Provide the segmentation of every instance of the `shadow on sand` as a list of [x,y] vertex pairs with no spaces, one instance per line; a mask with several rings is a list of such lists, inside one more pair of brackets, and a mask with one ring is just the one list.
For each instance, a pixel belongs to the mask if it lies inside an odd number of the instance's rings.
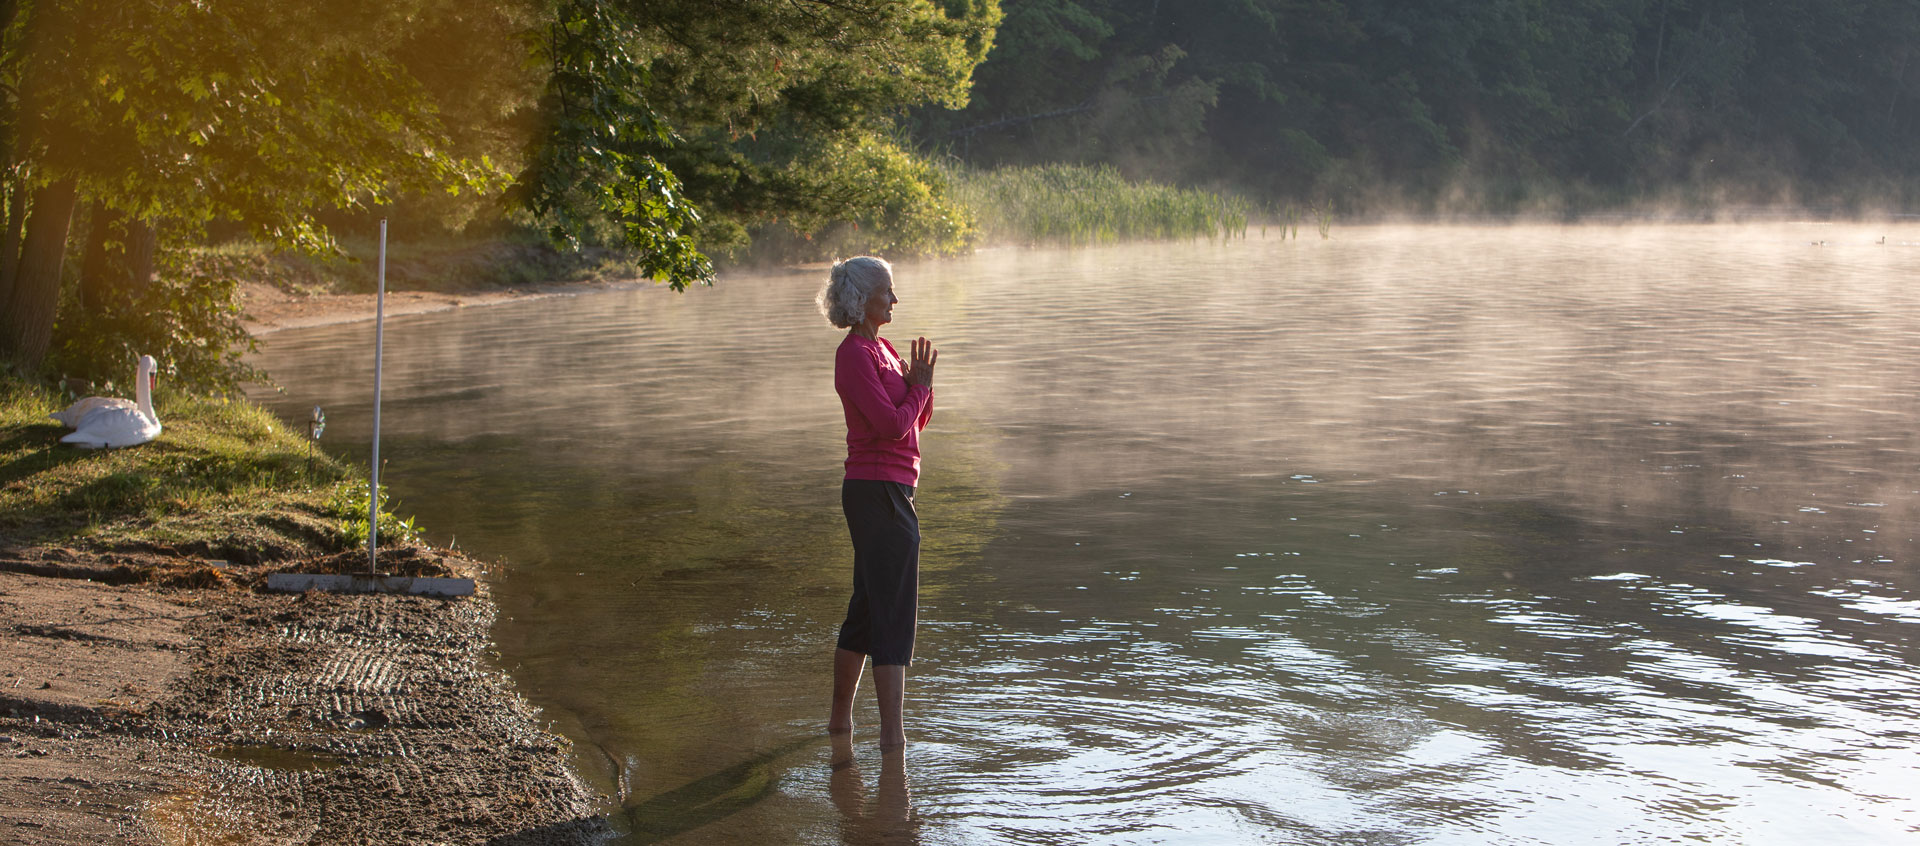
[[[825,737],[799,738],[675,789],[626,805],[620,812],[631,831],[623,843],[655,844],[720,820],[748,808],[775,791],[780,779],[780,759],[830,740]],[[833,745],[828,790],[841,815],[844,840],[850,844],[908,844],[918,842],[918,825],[911,811],[903,751],[882,752],[879,778],[871,802],[848,735],[832,736]]]
[[632,829],[627,842],[639,844],[655,843],[722,819],[749,807],[772,792],[780,780],[775,762],[793,753],[826,741],[825,737],[807,737],[794,740],[680,787],[625,806],[620,812]]

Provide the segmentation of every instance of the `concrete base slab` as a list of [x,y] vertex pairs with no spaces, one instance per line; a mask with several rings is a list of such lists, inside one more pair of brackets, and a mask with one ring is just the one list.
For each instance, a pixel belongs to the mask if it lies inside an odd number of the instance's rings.
[[451,597],[472,595],[475,591],[474,580],[467,578],[417,577],[345,574],[276,573],[268,575],[267,590],[279,592],[304,592],[310,590],[352,593],[393,593]]

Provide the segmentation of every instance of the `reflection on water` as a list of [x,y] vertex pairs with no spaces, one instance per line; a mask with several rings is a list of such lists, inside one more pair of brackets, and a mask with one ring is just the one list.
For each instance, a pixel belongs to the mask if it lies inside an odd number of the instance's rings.
[[627,841],[635,843],[661,842],[731,816],[757,803],[777,787],[780,759],[800,749],[814,744],[808,739],[801,739],[726,767],[687,784],[644,800],[628,799],[619,813],[627,825]]
[[832,736],[832,754],[829,790],[832,800],[842,817],[842,840],[848,844],[891,844],[917,842],[918,838],[916,819],[912,812],[904,749],[875,754],[880,758],[878,779],[874,787],[875,797],[869,801],[867,783],[861,776],[861,753],[856,751],[851,735],[841,734]]
[[[1665,228],[1347,228],[1332,242],[1253,241],[982,253],[962,261],[899,265],[900,319],[888,336],[936,338],[944,362],[919,501],[924,533],[922,633],[908,692],[912,747],[892,768],[874,751],[870,697],[849,760],[823,737],[833,631],[844,608],[850,557],[837,498],[842,423],[830,380],[835,334],[813,312],[811,274],[743,276],[682,296],[643,290],[396,320],[387,331],[385,479],[440,541],[501,562],[501,659],[580,750],[580,767],[616,796],[632,842],[1238,843],[1891,842],[1920,833],[1911,751],[1920,731],[1920,577],[1915,577],[1917,294],[1920,230],[1701,226]],[[270,335],[259,362],[290,388],[281,410],[291,420],[325,404],[332,448],[365,454],[370,326]]]

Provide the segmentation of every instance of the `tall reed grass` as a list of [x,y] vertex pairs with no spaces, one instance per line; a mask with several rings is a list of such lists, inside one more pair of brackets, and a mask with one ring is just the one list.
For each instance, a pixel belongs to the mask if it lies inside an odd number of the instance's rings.
[[1155,183],[1129,181],[1113,168],[1056,164],[978,171],[961,168],[948,174],[959,198],[972,211],[981,243],[1038,243],[1074,245],[1157,239],[1246,237],[1249,203],[1237,197]]

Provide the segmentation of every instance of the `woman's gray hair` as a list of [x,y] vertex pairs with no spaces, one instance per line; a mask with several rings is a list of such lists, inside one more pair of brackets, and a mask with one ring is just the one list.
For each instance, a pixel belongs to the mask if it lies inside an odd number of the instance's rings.
[[816,299],[821,311],[835,327],[850,328],[863,322],[868,301],[874,292],[892,280],[891,265],[883,259],[871,256],[859,256],[836,262],[833,266],[827,283]]

